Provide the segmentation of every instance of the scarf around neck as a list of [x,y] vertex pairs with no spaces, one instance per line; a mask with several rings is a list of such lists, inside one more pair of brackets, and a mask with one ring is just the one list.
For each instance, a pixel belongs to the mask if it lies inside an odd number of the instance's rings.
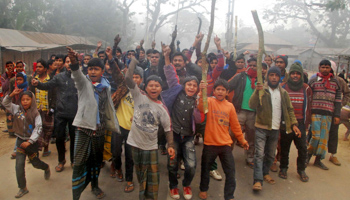
[[246,71],[247,75],[251,78],[251,88],[254,89],[255,89],[255,81],[257,77],[257,71],[252,68],[253,67],[248,67]]
[[[294,82],[290,77],[288,77],[287,82],[289,88],[294,91],[299,91],[303,86],[304,81],[303,80],[301,77],[298,82]],[[303,74],[302,75],[303,77]]]
[[334,76],[332,75],[334,74],[330,73],[326,76],[325,76],[318,72],[317,75],[318,77],[322,78],[322,82],[327,89],[331,88],[330,87],[330,83],[329,79]]
[[[100,114],[99,107],[100,99],[99,97],[101,92],[103,91],[110,86],[109,82],[108,81],[105,77],[101,77],[101,82],[92,82],[94,89],[94,96],[97,103],[98,109],[96,119],[96,124],[101,124],[100,119],[100,117],[99,112]],[[88,75],[86,76],[90,79]]]

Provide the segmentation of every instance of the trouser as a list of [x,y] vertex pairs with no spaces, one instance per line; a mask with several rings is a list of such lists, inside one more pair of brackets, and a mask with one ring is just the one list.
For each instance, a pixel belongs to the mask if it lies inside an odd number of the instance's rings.
[[26,186],[25,167],[25,163],[26,157],[27,155],[32,164],[35,168],[44,170],[48,169],[49,166],[38,158],[38,144],[36,143],[30,145],[25,149],[23,149],[19,146],[24,142],[26,142],[26,140],[22,140],[21,138],[17,138],[16,144],[17,148],[16,159],[16,174],[18,186],[20,189],[24,189]]
[[6,110],[6,121],[9,135],[12,136],[14,136],[13,123],[13,116],[10,111]]
[[132,155],[134,162],[135,170],[139,184],[139,198],[140,200],[149,199],[157,200],[158,198],[159,181],[158,158],[158,150],[144,150],[134,147],[132,147]]
[[298,127],[301,133],[301,137],[296,136],[294,131],[291,133],[285,133],[287,132],[283,130],[279,131],[281,132],[281,137],[280,142],[281,148],[280,169],[284,168],[288,168],[289,161],[289,157],[290,147],[293,140],[298,151],[297,166],[297,170],[300,171],[304,171],[306,167],[306,165],[305,161],[307,158],[306,132],[304,122],[298,120]]
[[42,120],[42,137],[39,138],[41,147],[48,147],[50,142],[51,136],[54,130],[54,119],[53,115],[50,115],[45,111],[40,110],[39,112],[41,116]]
[[256,135],[255,136],[255,145],[254,166],[254,183],[257,182],[263,182],[263,176],[264,176],[270,173],[269,172],[270,168],[273,163],[275,156],[275,149],[276,151],[279,135],[279,130],[269,130],[261,129],[256,127],[255,130]]
[[232,152],[231,146],[212,146],[204,145],[202,156],[201,168],[201,172],[200,191],[204,192],[208,191],[210,178],[209,177],[210,166],[213,164],[217,156],[219,156],[225,176],[224,199],[226,200],[234,198],[234,192],[236,187],[235,174],[235,169],[234,158]]
[[334,118],[332,118],[332,122],[329,133],[328,146],[328,152],[332,154],[336,154],[337,153],[338,141],[338,136],[339,124],[334,124]]
[[112,133],[112,144],[111,142],[112,148],[111,146],[113,158],[112,161],[114,165],[116,170],[121,170],[122,164],[121,156],[122,152],[122,147],[124,141],[125,161],[125,180],[129,182],[133,182],[133,167],[134,165],[132,155],[132,150],[131,145],[127,144],[127,140],[129,132],[130,131],[125,129],[121,127],[120,126],[121,134],[116,133]]
[[196,166],[196,155],[194,141],[193,142],[194,138],[193,136],[186,136],[184,137],[176,133],[172,133],[174,134],[174,141],[175,157],[172,161],[168,155],[168,166],[167,164],[169,179],[169,188],[172,189],[177,188],[178,184],[177,176],[179,157],[179,155],[182,155],[182,158],[184,162],[185,169],[184,178],[182,184],[183,187],[188,187],[191,183],[195,174]]
[[72,186],[73,200],[79,199],[81,194],[89,183],[91,182],[91,189],[98,188],[98,180],[100,172],[100,167],[103,159],[104,143],[104,135],[100,134],[99,136],[89,135],[81,130],[77,129],[76,131],[75,144],[76,150],[74,156],[74,162],[72,180]]
[[254,127],[255,121],[255,112],[246,110],[241,110],[237,115],[238,119],[242,129],[242,132],[245,132],[245,138],[249,145],[249,149],[247,150],[245,150],[245,156],[246,162],[251,163],[254,161],[254,152],[255,146],[254,148],[255,140],[255,125]]
[[56,145],[58,153],[58,162],[61,163],[65,161],[65,152],[66,128],[67,124],[68,124],[70,139],[70,159],[71,163],[74,163],[74,152],[75,132],[75,127],[72,125],[74,118],[70,118],[62,117],[56,115],[54,120],[55,124],[56,140]]

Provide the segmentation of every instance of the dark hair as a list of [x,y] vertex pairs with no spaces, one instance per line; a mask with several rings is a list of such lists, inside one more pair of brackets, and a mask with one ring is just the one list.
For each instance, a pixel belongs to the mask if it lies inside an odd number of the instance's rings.
[[7,61],[5,65],[6,66],[9,64],[13,64],[13,62],[11,61]]
[[69,55],[65,55],[63,61],[65,63],[68,56]]
[[105,51],[99,51],[97,55],[99,56],[101,54],[105,54],[106,57]]
[[16,62],[16,67],[17,65],[17,64],[22,63],[24,65],[23,61],[20,60]]
[[96,58],[92,58],[88,63],[88,67],[98,66],[99,67],[103,70],[104,70],[104,65],[102,61],[100,60],[102,59]]
[[157,50],[153,50],[152,53],[153,54],[159,54],[161,53]]
[[229,89],[229,85],[227,81],[223,79],[222,80],[221,78],[217,80],[214,84],[214,90],[217,88],[215,87],[222,86],[227,90]]
[[92,55],[88,54],[85,54],[84,57],[86,56],[90,56],[88,57],[92,58]]
[[55,60],[49,59],[47,63],[48,66],[53,65],[54,61]]
[[149,49],[146,51],[146,55],[151,54],[152,54],[154,50],[153,49]]
[[135,50],[129,50],[127,53],[131,52],[136,53]]
[[178,56],[182,56],[182,57],[185,63],[187,60],[187,59],[185,55],[183,53],[179,52],[175,52],[171,57],[171,63],[173,61],[174,57]]
[[61,59],[64,60],[65,56],[63,54],[59,54],[55,56],[55,60]]
[[267,69],[267,64],[266,63],[262,63],[262,68]]
[[331,66],[331,62],[330,61],[325,59],[326,60],[322,60],[319,64],[319,66],[326,65]]
[[56,55],[54,54],[53,53],[50,57],[51,60],[53,56],[54,57],[56,58]]
[[[44,66],[44,68],[48,69],[48,65],[46,61],[42,59],[38,59],[40,60],[37,60],[37,64],[40,63]],[[52,61],[51,58],[50,60]]]
[[245,57],[243,56],[238,56],[235,61],[237,61],[243,59],[245,62]]
[[16,78],[20,77],[24,79],[24,75],[21,73],[17,73],[16,76]]
[[253,61],[257,62],[257,59],[253,57],[249,58],[251,59],[248,59],[247,63],[248,61],[248,63]]
[[122,53],[122,51],[120,47],[117,47],[116,50],[117,52]]
[[28,91],[25,91],[20,94],[20,98],[18,99],[23,99],[21,98],[25,95],[29,96],[32,100],[33,98],[33,93],[32,92],[27,90]]
[[181,53],[184,53],[184,51],[188,51],[190,50],[186,48],[182,50]]

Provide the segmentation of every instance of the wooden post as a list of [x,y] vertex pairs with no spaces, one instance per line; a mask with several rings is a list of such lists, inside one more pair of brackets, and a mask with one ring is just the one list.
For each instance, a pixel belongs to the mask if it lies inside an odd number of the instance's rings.
[[[208,64],[206,59],[207,53],[207,51],[209,47],[209,42],[210,44],[211,36],[213,31],[215,12],[215,6],[216,0],[212,0],[211,9],[211,18],[209,30],[206,43],[202,53],[201,52],[202,58],[202,81],[203,79],[204,83],[207,83],[207,74],[208,68],[209,62]],[[204,114],[206,114],[208,111],[207,92],[207,88],[206,88],[202,90]]]
[[[262,73],[262,55],[265,54],[264,43],[264,35],[262,27],[256,10],[253,10],[251,11],[258,31],[259,41],[259,48],[257,58],[257,82],[263,84]],[[263,94],[263,90],[260,90],[259,93],[260,104],[262,105],[262,103],[261,99]]]
[[238,22],[237,24],[238,19],[236,15],[235,17],[235,31],[234,46],[234,51],[233,60],[235,61],[237,57],[237,34],[238,30],[237,26]]

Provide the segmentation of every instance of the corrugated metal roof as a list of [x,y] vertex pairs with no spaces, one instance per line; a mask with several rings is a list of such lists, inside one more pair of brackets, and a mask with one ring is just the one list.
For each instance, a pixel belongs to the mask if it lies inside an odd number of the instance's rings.
[[67,35],[47,33],[21,31],[9,29],[4,29],[0,28],[0,46],[7,48],[5,49],[10,49],[23,52],[26,51],[31,51],[35,50],[56,48],[57,47],[71,45],[76,45],[80,44],[83,45],[96,46],[95,40],[99,39],[88,37],[83,37]]

